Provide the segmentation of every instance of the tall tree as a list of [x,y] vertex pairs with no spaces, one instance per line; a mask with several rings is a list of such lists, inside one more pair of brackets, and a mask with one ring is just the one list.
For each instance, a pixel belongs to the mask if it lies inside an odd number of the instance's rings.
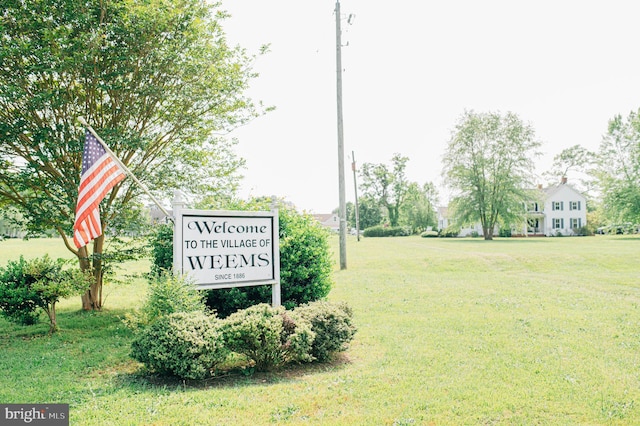
[[625,120],[620,114],[610,120],[608,124],[608,131],[603,137],[600,147],[596,174],[600,191],[602,195],[602,205],[606,216],[611,223],[620,223],[625,222],[640,223],[640,110],[636,112],[631,112]]
[[364,163],[361,168],[360,173],[362,180],[361,187],[365,195],[373,198],[377,200],[379,204],[387,210],[389,222],[391,226],[397,226],[399,222],[400,209],[406,198],[409,186],[405,173],[406,164],[409,159],[397,153],[392,156],[392,165],[391,169],[385,164]]
[[413,182],[409,184],[406,201],[402,206],[400,210],[400,223],[410,227],[414,233],[429,228],[427,227],[437,225],[437,219],[436,206],[438,197],[436,187],[431,183],[427,183],[421,187],[417,183]]
[[[242,49],[228,47],[221,25],[227,14],[217,9],[221,4],[199,0],[149,0],[142,2],[123,0],[0,0],[0,166],[0,199],[18,207],[31,233],[53,228],[61,235],[66,247],[78,257],[81,268],[93,272],[95,281],[83,298],[83,309],[101,309],[103,235],[92,242],[91,255],[88,246],[78,249],[70,242],[80,172],[84,131],[75,119],[82,115],[100,133],[123,163],[146,185],[160,195],[166,195],[171,189],[182,188],[192,193],[228,194],[235,189],[238,168],[242,163],[232,151],[233,143],[219,135],[255,116],[258,108],[242,94],[254,74],[251,69],[252,58]],[[128,178],[114,188],[100,206],[103,229],[109,229],[141,192]]]
[[[359,217],[358,215],[360,231],[361,230],[381,224],[383,221],[383,215],[381,205],[374,199],[367,196],[359,197],[358,209]],[[347,203],[348,219],[350,227],[356,228],[355,206],[352,203]],[[352,208],[350,208],[350,204],[351,204]]]
[[586,194],[592,194],[594,187],[593,170],[592,170],[596,156],[596,154],[579,145],[575,145],[563,150],[553,158],[551,169],[544,173],[550,183],[557,184],[564,178],[569,178],[569,180],[577,189]]
[[453,191],[452,214],[459,226],[480,222],[485,240],[491,240],[496,224],[501,223],[511,225],[523,220],[524,204],[527,200],[527,187],[532,187],[533,158],[539,154],[537,150],[540,144],[535,138],[533,128],[520,120],[518,116],[512,113],[477,113],[467,110],[459,119],[452,134],[444,159],[443,175],[446,183]]

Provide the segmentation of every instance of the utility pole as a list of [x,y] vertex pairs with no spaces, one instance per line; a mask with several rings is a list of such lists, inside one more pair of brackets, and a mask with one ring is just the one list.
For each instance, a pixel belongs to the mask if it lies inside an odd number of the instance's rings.
[[356,175],[356,163],[354,151],[352,151],[352,167],[354,183],[355,201],[355,213],[356,229],[357,241],[360,241],[359,209],[358,198],[357,182]]
[[343,270],[347,268],[346,240],[346,210],[345,187],[344,162],[343,118],[342,103],[342,75],[341,52],[341,24],[340,1],[336,0],[336,6],[335,10],[336,20],[336,58],[337,80],[337,121],[338,143],[338,160],[339,182],[339,222],[340,256],[340,269]]

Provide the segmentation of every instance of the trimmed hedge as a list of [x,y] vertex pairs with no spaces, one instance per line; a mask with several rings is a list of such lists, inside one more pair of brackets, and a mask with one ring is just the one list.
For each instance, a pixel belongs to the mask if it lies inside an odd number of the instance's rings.
[[363,231],[363,235],[366,237],[387,237],[406,236],[410,236],[412,233],[410,228],[401,226],[391,227],[380,225],[368,228]]
[[260,304],[237,312],[222,321],[202,311],[184,312],[175,312],[157,317],[154,321],[136,328],[130,356],[145,365],[150,372],[188,379],[204,379],[226,361],[226,357],[233,353],[243,355],[255,371],[270,371],[292,362],[328,361],[336,352],[344,351],[356,332],[351,309],[345,304],[334,304],[324,301],[308,303],[293,310],[286,310],[282,307],[274,308],[266,304]]
[[295,311],[298,315],[310,322],[313,331],[316,335],[312,345],[311,352],[312,357],[320,362],[328,361],[334,353],[344,351],[356,332],[356,328],[352,321],[353,317],[353,312],[345,303],[333,304],[326,301],[317,301],[299,307]]
[[223,321],[223,335],[229,350],[244,355],[253,361],[257,371],[268,371],[293,361],[312,361],[311,350],[315,334],[311,329],[311,324],[307,321],[282,307],[275,308],[265,304],[260,304],[237,312],[231,315]]
[[440,234],[436,231],[430,230],[432,231],[425,231],[421,233],[421,237],[426,238],[437,238],[439,235]]
[[220,325],[218,320],[201,312],[177,312],[159,318],[153,323],[136,334],[131,347],[131,357],[142,363],[151,371],[166,375],[172,375],[187,379],[203,379],[210,376],[212,370],[226,359],[228,352],[220,331]]

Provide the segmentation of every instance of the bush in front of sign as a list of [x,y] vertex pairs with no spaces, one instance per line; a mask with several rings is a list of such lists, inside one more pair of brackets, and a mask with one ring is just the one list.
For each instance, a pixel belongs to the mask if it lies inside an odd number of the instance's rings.
[[125,323],[135,332],[139,329],[149,325],[159,318],[177,312],[201,312],[206,313],[207,308],[204,302],[202,293],[195,291],[194,286],[182,277],[174,275],[171,271],[163,271],[155,275],[151,275],[146,300],[140,309],[132,314],[126,314]]
[[312,345],[315,335],[308,321],[283,307],[272,307],[267,304],[260,304],[238,311],[223,320],[222,331],[227,347],[232,351],[245,356],[254,362],[256,371],[269,371],[293,361],[298,362],[312,360],[311,351]]
[[223,340],[219,320],[202,312],[177,312],[158,318],[155,322],[141,330],[136,334],[131,346],[131,357],[144,364],[149,370],[160,374],[176,376],[185,379],[203,379],[209,377],[213,369],[227,359],[228,351]]
[[353,321],[353,310],[345,303],[333,303],[326,301],[316,301],[301,306],[295,309],[295,313],[310,322],[313,330],[316,335],[312,345],[311,352],[312,357],[321,362],[329,361],[333,354],[339,352],[346,350],[348,344],[353,338],[357,329]]

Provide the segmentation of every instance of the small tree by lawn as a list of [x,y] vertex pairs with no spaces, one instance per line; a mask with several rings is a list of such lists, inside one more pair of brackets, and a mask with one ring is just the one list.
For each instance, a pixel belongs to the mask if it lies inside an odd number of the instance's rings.
[[62,258],[55,261],[46,256],[28,261],[21,256],[18,261],[10,261],[5,268],[0,268],[0,309],[5,317],[11,321],[26,325],[34,324],[38,319],[37,308],[43,309],[48,315],[51,333],[58,330],[56,310],[56,305],[59,300],[73,295],[81,294],[92,281],[91,276],[77,269],[62,269],[65,262]]

